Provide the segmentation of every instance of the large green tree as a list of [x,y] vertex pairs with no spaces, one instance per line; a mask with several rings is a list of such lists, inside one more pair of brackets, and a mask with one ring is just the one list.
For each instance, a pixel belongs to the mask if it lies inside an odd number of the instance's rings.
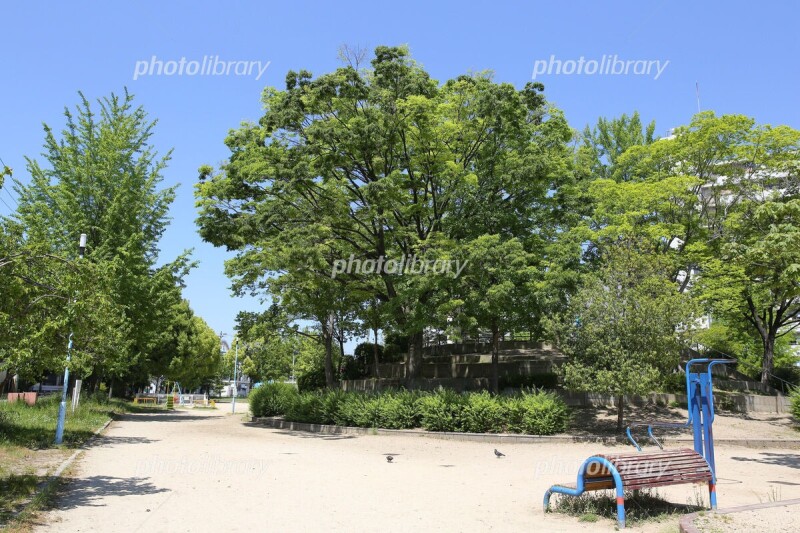
[[[268,88],[262,97],[266,111],[258,124],[246,124],[225,139],[232,154],[218,174],[203,166],[198,192],[200,234],[209,242],[237,251],[237,258],[229,263],[229,275],[243,280],[257,292],[265,291],[281,298],[298,292],[330,313],[317,319],[323,331],[330,331],[330,316],[355,312],[376,297],[392,328],[411,338],[405,373],[411,382],[420,375],[424,329],[433,327],[442,292],[441,277],[397,275],[383,271],[369,274],[342,271],[331,284],[331,273],[337,262],[353,256],[359,260],[399,259],[414,256],[421,259],[449,258],[472,215],[497,218],[498,227],[519,232],[529,227],[530,204],[543,198],[548,188],[545,184],[555,173],[550,152],[563,152],[570,133],[559,113],[549,115],[540,84],[529,84],[522,90],[493,82],[488,75],[462,76],[440,85],[409,57],[405,48],[378,47],[369,69],[351,64],[316,78],[306,71],[288,73],[284,90]],[[305,313],[318,316],[308,301]],[[490,206],[481,206],[480,199],[492,200]]]
[[180,299],[180,282],[191,266],[185,255],[158,268],[158,242],[168,223],[168,208],[174,197],[174,187],[161,188],[162,175],[170,156],[160,157],[151,143],[155,121],[150,120],[143,108],[133,106],[133,96],[126,92],[123,96],[114,95],[101,99],[95,108],[81,93],[76,111],[65,110],[66,124],[59,136],[45,124],[44,163],[28,158],[29,183],[15,182],[20,204],[12,219],[21,229],[24,243],[53,256],[74,257],[79,234],[88,234],[86,257],[77,267],[88,270],[94,268],[107,273],[108,284],[103,291],[107,299],[123,312],[126,341],[113,363],[97,360],[92,368],[84,369],[84,374],[93,374],[95,378],[146,380],[149,354],[159,343],[175,299]]

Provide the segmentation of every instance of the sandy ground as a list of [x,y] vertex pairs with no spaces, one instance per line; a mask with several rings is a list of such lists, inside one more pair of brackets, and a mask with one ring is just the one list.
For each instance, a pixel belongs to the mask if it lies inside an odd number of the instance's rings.
[[[247,423],[242,405],[242,414],[230,415],[226,405],[219,410],[130,415],[112,424],[102,439],[82,458],[76,474],[57,503],[58,509],[41,516],[37,531],[203,532],[220,531],[477,531],[614,531],[613,520],[582,524],[577,518],[542,512],[541,498],[551,483],[573,481],[579,463],[594,452],[632,451],[628,448],[588,444],[522,444],[501,446],[506,458],[496,459],[491,444],[439,440],[412,436],[326,436],[264,428]],[[800,497],[800,452],[793,450],[762,450],[717,446],[719,505],[725,507]],[[692,503],[707,496],[704,487],[676,486],[659,491],[674,503]],[[792,512],[768,513],[758,521],[763,531],[781,531]],[[647,522],[633,530],[653,532],[677,531],[677,519],[659,523]],[[387,453],[396,457],[393,465],[386,462]]]
[[[798,513],[798,506],[789,506],[747,511],[724,515],[707,514],[694,520],[693,524],[701,533],[749,533],[757,531],[768,531],[772,533],[793,533],[797,531]],[[764,529],[765,524],[769,524],[770,529]]]

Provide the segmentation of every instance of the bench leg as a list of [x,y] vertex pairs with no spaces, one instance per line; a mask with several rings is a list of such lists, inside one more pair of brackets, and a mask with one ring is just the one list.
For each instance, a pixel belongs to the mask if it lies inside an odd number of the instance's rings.
[[717,510],[716,489],[715,485],[713,482],[709,482],[709,487],[710,505],[712,510]]

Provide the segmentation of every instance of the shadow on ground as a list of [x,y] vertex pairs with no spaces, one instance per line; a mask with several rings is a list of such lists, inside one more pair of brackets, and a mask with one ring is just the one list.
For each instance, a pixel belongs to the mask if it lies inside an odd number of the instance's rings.
[[731,457],[731,460],[751,462],[756,462],[764,464],[800,469],[800,455],[787,453],[761,452],[758,457]]
[[90,506],[90,507],[107,505],[104,503],[96,503],[100,499],[110,497],[119,497],[145,495],[169,492],[169,489],[157,487],[148,481],[149,478],[138,477],[124,478],[105,476],[89,476],[91,477],[79,478],[70,480],[65,483],[63,495],[59,497],[55,503],[56,507],[62,510]]
[[267,430],[273,433],[305,439],[332,440],[344,440],[357,438],[357,435],[339,434],[327,434],[299,431],[283,430],[270,427],[258,423],[250,422],[245,422],[244,425],[248,427],[261,429],[262,430]]
[[224,417],[221,415],[199,416],[192,416],[186,412],[177,411],[169,412],[162,411],[158,412],[153,411],[133,414],[125,414],[117,416],[117,420],[133,422],[182,422],[205,421]]

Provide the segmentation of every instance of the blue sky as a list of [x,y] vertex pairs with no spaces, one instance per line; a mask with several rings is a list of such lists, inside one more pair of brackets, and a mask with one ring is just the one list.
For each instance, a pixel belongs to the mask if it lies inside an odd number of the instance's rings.
[[[228,254],[202,242],[196,232],[193,187],[200,164],[218,164],[227,156],[223,140],[227,131],[244,121],[260,118],[260,93],[265,85],[281,87],[287,70],[304,68],[320,74],[338,67],[338,46],[410,45],[413,56],[439,81],[470,71],[494,70],[496,79],[521,87],[531,79],[536,60],[601,60],[604,55],[626,60],[670,61],[657,81],[650,75],[541,75],[548,99],[563,110],[573,127],[581,129],[601,116],[611,117],[638,110],[645,120],[655,119],[659,136],[688,121],[697,108],[694,82],[699,82],[702,109],[753,116],[759,123],[784,124],[800,129],[798,94],[800,42],[796,35],[800,5],[793,1],[755,3],[746,1],[528,2],[492,1],[481,7],[464,2],[426,0],[391,2],[152,2],[6,2],[0,39],[0,156],[24,182],[27,178],[23,156],[39,156],[43,142],[42,122],[61,130],[64,105],[75,106],[79,89],[92,100],[127,87],[158,123],[153,142],[162,153],[174,148],[173,160],[164,174],[166,186],[181,183],[171,214],[173,221],[161,244],[163,258],[170,259],[190,247],[201,264],[190,276],[185,294],[194,308],[215,330],[231,332],[237,310],[260,308],[257,300],[232,298],[222,268]],[[149,61],[153,55],[164,61],[202,61],[205,56],[217,56],[220,60],[271,62],[260,81],[253,76],[133,76],[137,61]],[[15,202],[0,190],[0,214],[7,214]]]

